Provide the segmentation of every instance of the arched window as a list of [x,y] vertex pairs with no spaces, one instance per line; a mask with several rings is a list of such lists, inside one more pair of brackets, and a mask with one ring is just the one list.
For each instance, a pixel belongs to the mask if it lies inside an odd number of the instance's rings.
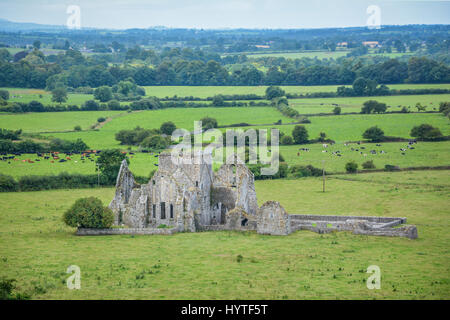
[[161,213],[160,218],[162,219],[166,219],[166,215],[165,211],[166,207],[165,206],[165,202],[162,202],[160,203],[161,207]]

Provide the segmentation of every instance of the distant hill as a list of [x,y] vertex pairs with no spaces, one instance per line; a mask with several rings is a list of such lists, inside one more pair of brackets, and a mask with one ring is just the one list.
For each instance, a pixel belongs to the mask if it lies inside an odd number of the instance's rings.
[[49,25],[33,23],[28,23],[14,22],[4,19],[0,19],[0,30],[3,31],[11,32],[24,31],[55,31],[66,30],[67,28],[66,26],[60,25],[62,26],[54,25]]

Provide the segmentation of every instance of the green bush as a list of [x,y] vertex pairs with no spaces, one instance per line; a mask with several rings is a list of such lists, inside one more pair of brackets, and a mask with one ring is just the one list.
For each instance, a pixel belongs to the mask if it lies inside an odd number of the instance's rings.
[[291,136],[285,135],[281,138],[281,145],[292,145],[294,142],[293,138]]
[[65,223],[69,226],[73,227],[92,228],[107,228],[111,227],[114,219],[112,210],[107,207],[104,207],[101,201],[97,198],[93,197],[83,198],[77,200],[64,214],[63,219]]
[[106,118],[102,117],[99,117],[97,120],[97,122],[101,123],[106,121]]
[[385,137],[384,135],[384,131],[376,126],[375,126],[368,128],[363,134],[363,138],[367,139],[373,142],[376,142],[383,141]]
[[7,175],[1,174],[0,175],[0,192],[13,192],[18,191],[19,187],[18,183],[15,181],[13,177]]
[[300,125],[296,125],[293,130],[292,135],[294,140],[296,144],[300,144],[307,143],[308,141],[308,134],[307,130],[304,126]]
[[374,163],[373,164],[373,160],[369,160],[365,162],[362,165],[363,168],[366,169],[375,169],[376,167]]
[[422,140],[430,141],[437,140],[443,137],[442,133],[441,132],[438,128],[433,127],[432,125],[426,124],[422,124],[419,126],[414,126],[410,133],[411,136],[419,139]]
[[388,171],[399,171],[400,169],[399,167],[394,165],[386,164],[385,166],[385,170]]
[[313,176],[320,176],[323,174],[323,170],[318,168],[316,168],[311,165],[304,166],[300,165],[294,165],[289,168],[289,173],[296,178],[306,177]]
[[350,162],[348,162],[345,166],[346,172],[349,173],[356,173],[358,168],[358,164],[356,162],[352,161]]
[[74,131],[81,131],[82,130],[81,126],[78,125],[74,127]]

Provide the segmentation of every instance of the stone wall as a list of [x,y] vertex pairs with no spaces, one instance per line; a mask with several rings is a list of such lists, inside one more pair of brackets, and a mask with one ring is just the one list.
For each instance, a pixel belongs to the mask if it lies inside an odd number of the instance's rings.
[[106,235],[170,235],[174,234],[178,232],[178,228],[123,228],[101,229],[78,228],[76,234],[76,235],[83,236]]
[[259,208],[257,216],[257,232],[261,234],[280,235],[287,235],[291,233],[291,226],[290,217],[279,203],[274,201],[268,201]]

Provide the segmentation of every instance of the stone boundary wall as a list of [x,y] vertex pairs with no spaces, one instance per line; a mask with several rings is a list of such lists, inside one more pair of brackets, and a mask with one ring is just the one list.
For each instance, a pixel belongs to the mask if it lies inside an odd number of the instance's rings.
[[294,214],[290,214],[290,218],[292,222],[297,221],[299,222],[304,221],[325,221],[330,222],[337,221],[335,222],[341,221],[345,222],[347,220],[352,220],[356,219],[361,220],[366,220],[370,222],[377,223],[390,223],[399,220],[401,224],[405,224],[407,220],[406,218],[392,217],[386,217],[364,216],[346,216],[324,215],[314,215]]
[[178,228],[123,228],[101,229],[78,228],[76,234],[76,235],[81,236],[109,235],[170,235],[174,234],[178,232]]

